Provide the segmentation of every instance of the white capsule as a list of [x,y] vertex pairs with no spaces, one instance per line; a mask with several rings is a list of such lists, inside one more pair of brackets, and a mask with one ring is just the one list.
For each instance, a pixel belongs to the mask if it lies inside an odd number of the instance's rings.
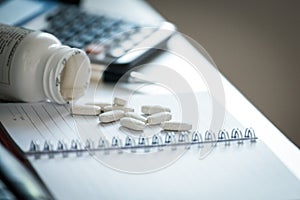
[[71,108],[71,113],[74,115],[99,115],[101,111],[101,108],[99,106],[91,105],[73,105]]
[[136,119],[141,121],[145,123],[147,122],[147,118],[144,117],[136,113],[132,112],[127,112],[126,114],[125,112],[125,117],[128,117]]
[[126,105],[127,101],[121,98],[115,97],[114,100],[114,104],[119,105],[117,106],[122,106]]
[[112,110],[113,106],[111,105],[107,105],[109,106],[104,106],[102,110],[103,110],[103,112],[113,111]]
[[100,107],[103,108],[106,106],[113,105],[111,103],[103,102],[89,102],[85,104],[88,105],[95,105]]
[[161,125],[162,128],[167,131],[188,131],[192,129],[192,125],[187,123],[175,122],[162,122]]
[[125,112],[134,112],[134,109],[132,108],[120,106],[105,106],[103,109],[104,112],[115,110],[121,110]]
[[134,112],[134,109],[133,108],[125,107],[118,106],[114,106],[113,109],[120,110],[124,111],[125,113],[130,112]]
[[144,129],[145,127],[145,123],[139,120],[132,118],[128,117],[124,117],[120,119],[120,123],[122,127],[123,126],[130,129],[140,131]]
[[116,121],[123,117],[124,117],[124,111],[120,110],[112,110],[114,111],[110,111],[100,114],[99,117],[100,122],[107,123]]
[[103,109],[103,113],[104,112],[112,111],[113,110],[113,106],[111,105],[107,105],[109,106],[105,106]]
[[147,121],[149,125],[153,125],[162,123],[162,122],[171,120],[172,116],[169,112],[159,112],[161,113],[156,113],[147,117]]
[[89,102],[85,104],[88,105],[95,105],[100,107],[102,112],[104,112],[104,107],[108,106],[112,106],[112,104],[111,103],[101,102]]
[[129,112],[134,112],[134,110],[135,109],[126,107],[114,106],[117,107],[113,109],[122,110],[126,113]]
[[163,112],[171,112],[171,110],[169,108],[158,105],[145,105],[141,107],[141,109],[142,113],[147,114],[153,114]]

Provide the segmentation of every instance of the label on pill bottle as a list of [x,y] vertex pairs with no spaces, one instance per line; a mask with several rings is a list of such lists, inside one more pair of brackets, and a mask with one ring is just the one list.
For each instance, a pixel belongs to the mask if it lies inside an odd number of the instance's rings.
[[7,25],[1,24],[0,25],[0,83],[3,84],[10,85],[10,72],[12,60],[14,56],[16,50],[21,42],[26,36],[27,35],[33,31],[31,30],[30,30],[22,28],[12,27]]

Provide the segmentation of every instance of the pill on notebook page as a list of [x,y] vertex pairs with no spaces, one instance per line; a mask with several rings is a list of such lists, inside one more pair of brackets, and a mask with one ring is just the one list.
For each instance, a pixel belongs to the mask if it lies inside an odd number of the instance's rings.
[[102,111],[103,110],[105,112],[112,111],[113,110],[113,106],[111,105],[110,105],[103,107]]
[[112,106],[112,104],[110,103],[101,102],[97,102],[93,103],[89,102],[90,103],[86,103],[86,105],[95,105],[100,107],[101,108],[101,112],[104,112],[104,107],[107,106]]
[[136,119],[141,121],[145,123],[147,122],[147,118],[144,117],[136,113],[132,112],[127,112],[126,114],[125,112],[125,117],[128,117]]
[[121,126],[134,130],[138,130],[139,131],[144,130],[145,126],[145,123],[139,120],[132,118],[128,117],[124,117],[120,119],[120,122]]
[[115,110],[121,110],[125,112],[134,112],[134,109],[132,108],[120,106],[105,106],[103,109],[104,112]]
[[115,111],[115,109],[124,111],[125,113],[130,112],[134,112],[134,109],[133,108],[125,107],[118,106],[114,106],[113,108]]
[[73,105],[71,108],[71,113],[74,115],[99,115],[101,111],[101,108],[99,106],[91,105]]
[[156,113],[147,117],[147,121],[149,125],[153,125],[162,123],[163,122],[171,120],[172,116],[169,112],[159,112],[161,113]]
[[112,110],[114,111],[110,111],[100,114],[99,117],[100,122],[107,123],[116,121],[122,118],[123,116],[124,118],[124,111],[120,110]]
[[142,113],[147,114],[151,114],[163,112],[171,112],[171,110],[169,108],[158,105],[145,105],[141,107],[141,109]]
[[114,100],[114,104],[119,105],[117,106],[122,106],[126,105],[127,101],[121,98],[115,97]]
[[188,131],[192,129],[192,125],[187,123],[175,122],[162,122],[161,125],[162,128],[167,131]]
[[103,102],[89,102],[85,104],[88,105],[95,105],[100,107],[103,108],[106,106],[113,105],[111,103]]

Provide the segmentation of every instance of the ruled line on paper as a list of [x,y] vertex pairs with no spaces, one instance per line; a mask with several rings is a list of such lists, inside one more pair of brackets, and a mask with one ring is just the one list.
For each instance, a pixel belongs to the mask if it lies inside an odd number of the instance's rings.
[[21,108],[25,114],[26,116],[37,131],[39,132],[40,136],[43,136],[41,137],[45,138],[40,130],[34,122],[32,118],[31,120],[31,118],[27,112],[26,112],[24,107],[22,105]]
[[45,105],[42,105],[42,109],[46,112],[48,116],[60,132],[67,138],[69,137],[66,135],[65,131],[61,129],[61,128],[57,123],[55,119],[52,117],[57,116],[57,112],[55,116],[54,112],[52,116],[46,108]]
[[53,139],[57,139],[54,132],[48,127],[47,123],[45,123],[41,115],[39,113],[41,112],[37,112],[37,111],[32,104],[31,106],[30,106],[35,113],[36,115],[44,126],[46,127],[49,133],[51,133],[51,135],[55,138]]
[[76,129],[75,131],[74,126],[76,124],[73,124],[73,126],[70,125],[68,121],[70,120],[66,121],[68,120],[66,119],[65,118],[59,110],[58,107],[52,104],[52,106],[56,111],[59,115],[60,117],[71,130],[73,133],[76,133]]
[[25,120],[24,116],[19,109],[19,107],[22,107],[20,106],[14,106],[18,113],[19,113],[20,117],[21,120]]

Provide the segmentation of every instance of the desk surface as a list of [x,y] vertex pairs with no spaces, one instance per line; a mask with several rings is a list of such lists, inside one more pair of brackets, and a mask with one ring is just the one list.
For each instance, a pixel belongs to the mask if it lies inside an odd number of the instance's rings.
[[[159,65],[166,66],[181,71],[182,75],[190,85],[193,91],[206,91],[211,93],[214,86],[214,80],[208,80],[212,77],[205,76],[213,73],[222,84],[220,86],[224,89],[219,97],[216,93],[216,99],[220,98],[221,102],[226,103],[226,109],[242,124],[246,126],[252,126],[255,130],[258,137],[267,144],[267,145],[283,162],[300,180],[300,150],[292,143],[257,109],[220,73],[216,74],[216,70],[213,66],[206,62],[202,55],[198,53],[194,47],[189,43],[193,41],[189,38],[186,38],[182,35],[176,34],[168,43],[164,53],[149,61],[150,65]],[[110,1],[101,0],[103,1],[88,0],[90,1],[85,1],[85,7],[92,7],[98,4],[101,8],[105,8],[105,12],[121,17],[154,23],[163,19],[157,12],[144,2],[135,0],[133,1],[125,2],[116,0]],[[168,74],[161,73],[155,68],[146,66],[140,71],[150,77],[154,77],[158,74],[162,75],[162,78],[172,81],[172,77],[168,76]],[[113,85],[101,84],[100,90],[103,95],[110,95],[113,91]],[[129,86],[128,84],[122,84],[125,88]],[[198,69],[197,73],[193,73],[194,69]],[[192,63],[194,67],[190,68]],[[223,94],[224,92],[224,99],[222,99]],[[129,8],[131,12],[127,12]],[[158,92],[156,91],[148,91],[151,92]],[[117,7],[114,5],[120,5]]]
[[[251,126],[254,128],[259,139],[264,142],[293,173],[300,179],[300,152],[296,146],[292,143],[265,117],[221,74],[217,71],[215,67],[205,59],[206,58],[195,49],[196,43],[192,46],[193,41],[189,38],[185,38],[184,35],[176,34],[170,40],[161,54],[152,59],[149,59],[145,66],[138,70],[143,74],[147,75],[148,79],[158,80],[173,83],[179,80],[164,71],[168,67],[169,72],[173,72],[188,83],[190,92],[207,92],[218,100],[218,102],[223,103],[226,109],[243,125],[247,127]],[[132,10],[131,14],[143,21],[144,13],[148,13],[147,17],[154,15],[153,19],[157,21],[164,19],[147,5],[143,2],[137,1],[138,8]],[[101,83],[96,92],[101,96],[111,96],[115,91],[115,85]],[[132,89],[132,84],[126,83],[121,83],[117,86],[127,92]],[[158,88],[154,85],[152,90],[150,86],[145,92],[149,94],[161,92],[156,89]],[[178,87],[176,92],[188,92],[181,87],[180,84],[174,85]],[[98,84],[91,82],[91,89]],[[111,1],[113,5],[117,1]],[[122,10],[118,10],[121,16]],[[50,168],[45,168],[48,172]],[[119,5],[119,8],[125,8]],[[124,11],[128,14],[128,10]]]
[[[252,126],[255,130],[257,135],[279,158],[300,180],[300,150],[284,136],[269,120],[246,99],[222,74],[219,74],[224,89],[226,108],[240,123],[246,126]],[[155,63],[156,65],[169,66],[180,69],[184,68],[184,63],[174,61],[174,55],[178,57],[182,56],[195,65],[203,62],[203,58],[189,42],[192,41],[188,38],[184,38],[184,36],[176,34],[168,43],[167,52],[149,61],[149,63]],[[133,16],[142,20],[151,19],[155,21],[163,20],[163,18],[144,2],[138,2],[136,9],[133,9],[129,17],[128,12],[120,10],[114,10],[115,6],[110,8],[119,15],[123,15],[129,18]],[[208,80],[205,76],[201,78],[192,74],[186,74],[189,80],[189,82],[195,91],[204,91],[211,92],[209,88],[213,86],[208,85]],[[113,85],[101,84],[102,95],[110,95],[113,90]],[[160,74],[154,68],[145,66],[141,72],[151,77],[151,74]],[[201,72],[203,75],[215,72],[215,68],[211,65],[210,67],[206,68],[206,72]],[[128,84],[123,84],[124,88],[128,87]],[[116,3],[116,1],[112,1],[111,4]],[[143,15],[147,11],[148,15]]]

